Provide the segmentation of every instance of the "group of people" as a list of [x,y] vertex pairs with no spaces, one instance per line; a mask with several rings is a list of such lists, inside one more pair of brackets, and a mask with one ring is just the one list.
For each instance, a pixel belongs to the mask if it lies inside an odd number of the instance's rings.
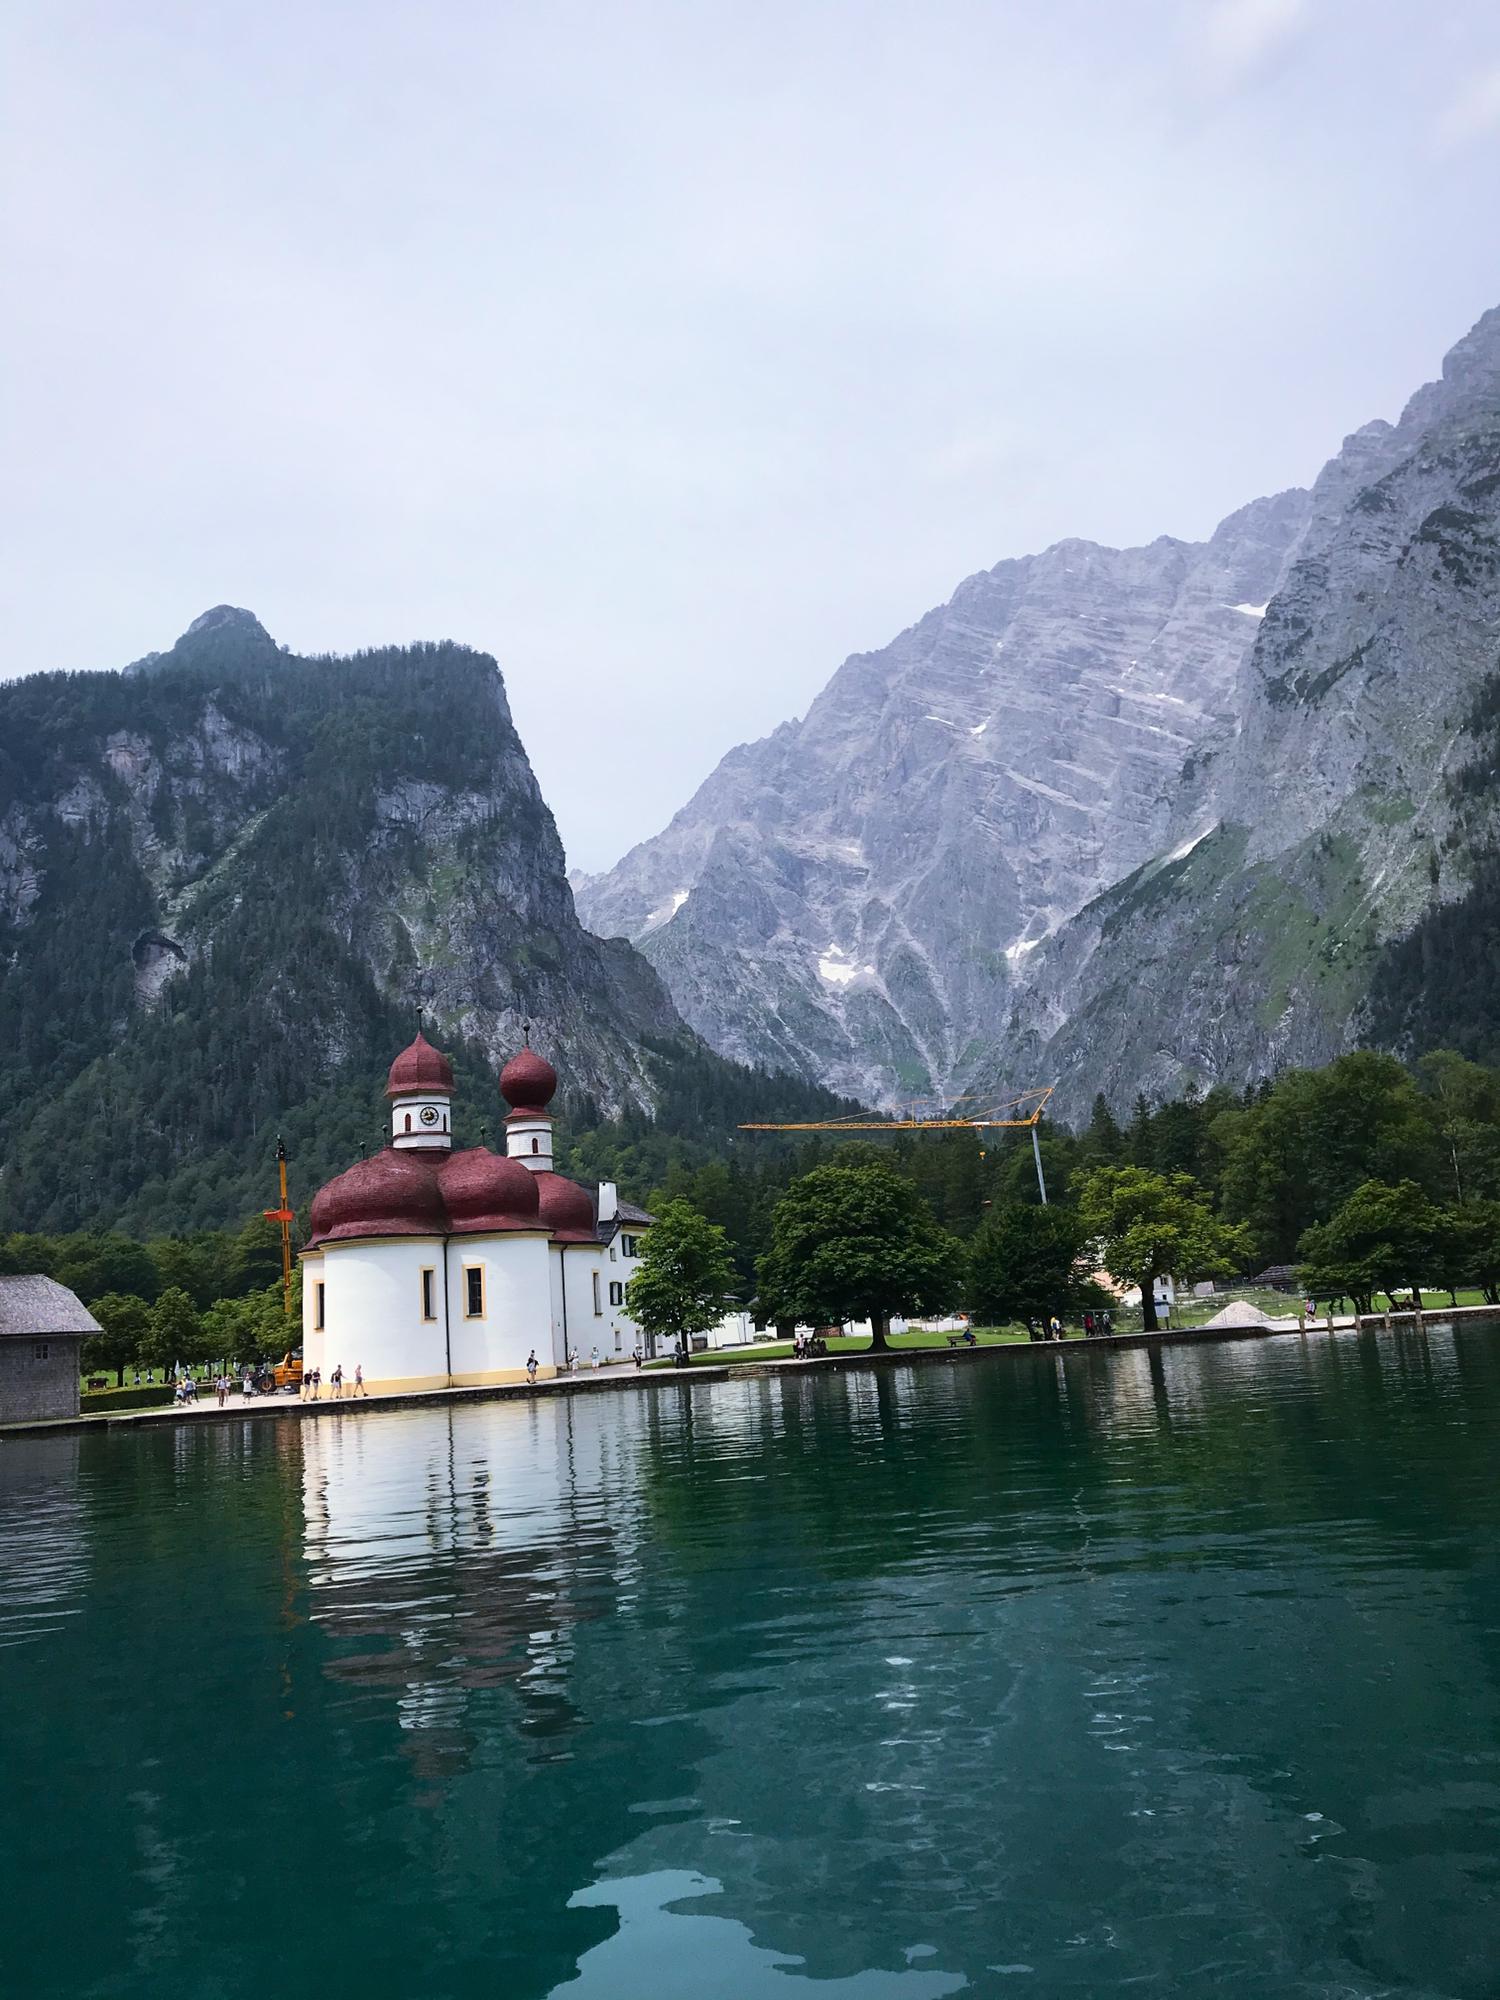
[[[1055,1314],[1043,1321],[1029,1316],[1025,1322],[1028,1338],[1034,1342],[1061,1341],[1066,1338],[1065,1328],[1059,1317]],[[1109,1310],[1092,1311],[1082,1313],[1082,1329],[1085,1338],[1112,1336],[1114,1332],[1113,1314]]]
[[[330,1400],[339,1400],[347,1390],[350,1397],[369,1396],[363,1377],[362,1364],[356,1364],[352,1378],[346,1380],[341,1362],[332,1369],[329,1379]],[[303,1372],[301,1387],[301,1400],[321,1400],[322,1374],[321,1368]]]

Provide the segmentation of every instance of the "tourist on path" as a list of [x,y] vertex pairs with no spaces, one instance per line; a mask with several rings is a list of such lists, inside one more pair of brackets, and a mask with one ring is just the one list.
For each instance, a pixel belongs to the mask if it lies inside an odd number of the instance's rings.
[[330,1379],[333,1401],[341,1398],[343,1379],[342,1363],[335,1366]]
[[534,1385],[537,1378],[538,1368],[538,1360],[534,1347],[528,1354],[525,1366],[528,1383]]
[[368,1397],[368,1392],[362,1373],[362,1364],[357,1364],[354,1372],[353,1389],[353,1394],[357,1397],[362,1395]]

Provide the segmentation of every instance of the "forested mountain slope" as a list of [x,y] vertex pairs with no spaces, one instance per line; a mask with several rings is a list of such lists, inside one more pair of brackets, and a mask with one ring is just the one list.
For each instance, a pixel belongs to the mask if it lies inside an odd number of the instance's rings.
[[[517,1045],[526,1018],[563,1075],[574,1133],[620,1112],[636,1135],[659,1105],[687,1125],[787,1102],[710,1053],[687,1031],[652,970],[627,945],[600,943],[577,922],[559,841],[514,728],[495,661],[451,643],[304,660],[279,649],[249,612],[222,606],[200,618],[174,647],[119,673],[43,674],[0,687],[0,1229],[115,1221],[156,1232],[237,1221],[269,1200],[275,1132],[284,1130],[303,1192],[384,1135],[380,1090],[391,1055],[412,1037],[419,1006],[459,1062],[461,1130],[500,1129],[493,1064]],[[805,1113],[832,1100],[796,1085],[792,1108]]]

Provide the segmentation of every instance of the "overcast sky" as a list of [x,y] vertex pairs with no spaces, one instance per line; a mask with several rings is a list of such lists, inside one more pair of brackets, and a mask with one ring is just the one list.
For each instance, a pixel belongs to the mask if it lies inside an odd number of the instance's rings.
[[1070,534],[1116,543],[1201,534],[1247,498],[1309,479],[1350,428],[1398,407],[1500,290],[1500,9],[1488,0],[684,0],[405,0],[8,0],[3,31],[4,673],[117,665],[169,642],[209,604],[244,604],[297,651],[452,636],[498,656],[522,733],[574,863],[596,869],[663,824],[727,747],[802,711],[846,653],[882,644],[975,570]]

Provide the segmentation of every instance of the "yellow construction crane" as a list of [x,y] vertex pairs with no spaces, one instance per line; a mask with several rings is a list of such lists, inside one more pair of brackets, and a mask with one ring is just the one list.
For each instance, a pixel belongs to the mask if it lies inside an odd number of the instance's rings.
[[[990,1102],[976,1112],[961,1116],[951,1115],[955,1106],[978,1101],[962,1097],[940,1105],[933,1099],[916,1100],[897,1106],[894,1115],[884,1118],[854,1116],[835,1120],[741,1124],[741,1131],[826,1133],[1011,1129],[1030,1129],[1041,1203],[1047,1205],[1047,1194],[1038,1138],[1038,1126],[1055,1086],[1045,1086],[996,1103]],[[939,1115],[914,1116],[924,1105],[936,1105]],[[1005,1114],[1018,1112],[1025,1106],[1033,1107],[1023,1116]]]
[[278,1136],[276,1152],[279,1174],[280,1205],[276,1209],[263,1211],[265,1218],[279,1223],[281,1241],[283,1309],[285,1317],[290,1317],[292,1309],[292,1281],[291,1228],[295,1215],[288,1202],[287,1169],[287,1156],[282,1139]]

